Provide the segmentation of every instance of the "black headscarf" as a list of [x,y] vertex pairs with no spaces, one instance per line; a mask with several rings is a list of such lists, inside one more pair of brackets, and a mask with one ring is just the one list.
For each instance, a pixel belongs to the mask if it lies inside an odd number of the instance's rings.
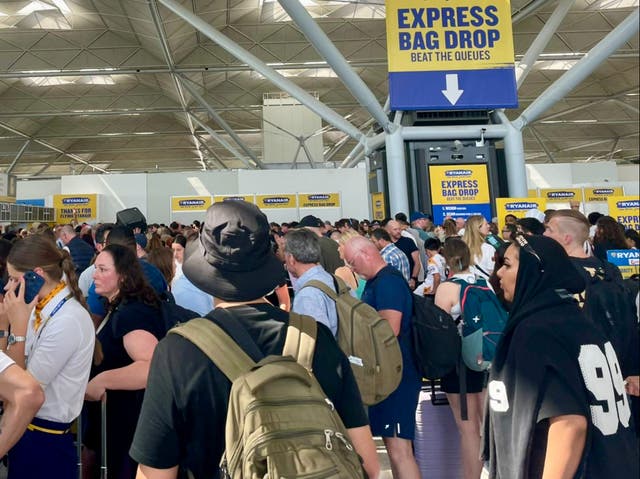
[[[516,326],[520,321],[534,312],[559,302],[566,300],[568,295],[579,293],[584,290],[585,286],[584,280],[571,262],[567,254],[560,244],[554,240],[543,236],[529,236],[515,239],[514,245],[519,248],[519,264],[513,301],[510,307],[510,316],[507,328],[510,329]],[[524,241],[530,246],[520,246],[519,241]]]

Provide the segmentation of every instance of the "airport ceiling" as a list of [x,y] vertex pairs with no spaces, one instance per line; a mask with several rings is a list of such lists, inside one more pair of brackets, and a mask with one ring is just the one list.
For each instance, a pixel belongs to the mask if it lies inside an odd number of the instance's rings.
[[[62,0],[6,1],[0,1],[0,169],[23,178],[46,178],[72,174],[184,171],[247,168],[249,152],[262,163],[262,105],[264,97],[283,91],[203,35],[156,0]],[[613,160],[619,163],[637,162],[639,145],[639,47],[637,33],[564,98],[524,129],[525,155],[528,163]],[[375,126],[368,111],[359,104],[276,0],[174,0],[303,89],[318,95],[319,100],[365,133]],[[383,105],[388,96],[384,0],[300,0],[303,5],[379,101]],[[519,90],[520,109],[506,112],[511,121],[638,7],[638,0],[576,0]],[[520,60],[556,8],[557,0],[511,0],[516,62]],[[324,158],[313,159],[316,166],[339,165],[357,143],[342,132],[323,122]],[[293,159],[284,158],[266,168],[291,166]],[[241,149],[222,124],[229,126],[245,148]],[[215,111],[206,110],[197,97],[203,98]]]

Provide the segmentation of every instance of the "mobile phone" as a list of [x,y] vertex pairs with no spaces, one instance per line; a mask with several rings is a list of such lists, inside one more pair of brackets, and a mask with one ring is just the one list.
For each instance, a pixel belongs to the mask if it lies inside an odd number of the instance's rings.
[[[45,282],[44,278],[33,271],[31,270],[24,273],[25,288],[25,292],[24,299],[25,303],[31,303],[37,295]],[[19,292],[16,290],[16,294]]]

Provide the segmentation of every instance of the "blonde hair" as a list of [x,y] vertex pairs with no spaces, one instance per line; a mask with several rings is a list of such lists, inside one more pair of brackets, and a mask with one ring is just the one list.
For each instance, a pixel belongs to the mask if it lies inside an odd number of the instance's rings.
[[463,236],[463,240],[467,245],[469,247],[471,259],[471,264],[476,264],[476,258],[482,258],[482,245],[484,242],[484,238],[480,231],[480,226],[487,220],[481,215],[473,215],[468,217],[465,224],[465,230]]
[[358,232],[352,229],[348,230],[347,230],[341,234],[338,240],[338,243],[343,246],[352,238],[361,236]]

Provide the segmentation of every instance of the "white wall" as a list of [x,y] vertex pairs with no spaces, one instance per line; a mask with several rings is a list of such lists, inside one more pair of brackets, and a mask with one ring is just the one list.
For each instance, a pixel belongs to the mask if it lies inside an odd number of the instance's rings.
[[55,179],[53,180],[30,180],[26,181],[22,180],[17,182],[17,199],[45,199],[45,205],[51,207],[52,205],[52,195],[61,193],[61,179]]
[[116,174],[112,175],[88,175],[66,176],[62,177],[61,194],[83,194],[98,193],[98,221],[105,222],[114,222],[118,211],[134,206],[138,207],[143,214],[147,215],[147,174]]

